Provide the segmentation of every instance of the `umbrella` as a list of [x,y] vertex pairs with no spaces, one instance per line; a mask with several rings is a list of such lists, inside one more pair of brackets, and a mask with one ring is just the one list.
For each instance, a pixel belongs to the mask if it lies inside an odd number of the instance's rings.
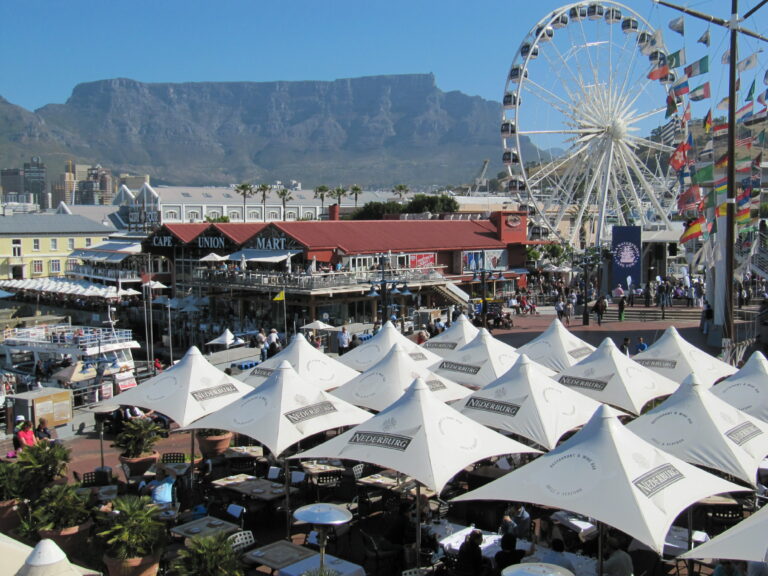
[[333,395],[343,399],[357,406],[380,412],[401,397],[415,377],[419,376],[423,378],[436,397],[445,402],[457,400],[468,395],[470,390],[445,378],[439,376],[420,366],[411,358],[400,344],[396,343],[385,357],[372,367],[352,379],[334,391]]
[[453,500],[516,500],[571,511],[589,516],[622,531],[659,552],[663,549],[665,537],[673,521],[685,508],[704,497],[720,493],[746,490],[741,487],[716,477],[656,448],[622,426],[614,409],[603,404],[582,429],[556,449],[488,484]]
[[220,256],[215,253],[212,252],[203,257],[198,261],[203,262],[216,262],[226,260],[228,259],[228,256]]
[[703,384],[710,385],[720,378],[729,376],[738,371],[734,367],[708,354],[684,340],[677,331],[674,326],[670,326],[659,339],[645,351],[633,357],[636,362],[676,382],[681,382],[695,371],[700,377]]
[[[296,372],[287,361],[283,361],[268,379],[246,395],[227,406],[193,423],[191,428],[216,428],[228,430],[254,438],[266,446],[277,458],[291,446],[313,435],[332,429],[358,424],[371,417],[369,413],[323,391]],[[285,461],[286,501],[287,516],[290,520],[289,478]]]
[[655,446],[687,462],[726,472],[754,486],[759,465],[768,452],[768,424],[740,411],[721,399],[700,383],[695,375],[685,381],[674,394],[657,407],[627,425],[631,431]]
[[391,321],[386,321],[380,331],[370,339],[340,357],[339,361],[351,368],[363,372],[381,360],[391,349],[396,342],[400,343],[411,357],[421,366],[428,368],[440,360],[439,356],[423,348],[399,332]]
[[[509,370],[518,359],[519,355],[515,348],[496,339],[486,329],[481,328],[475,338],[460,349],[447,352],[442,360],[432,368],[439,375],[449,378],[466,386],[476,389],[486,386]],[[541,366],[541,370],[548,371],[545,367]]]
[[359,374],[357,371],[343,364],[334,358],[325,354],[307,342],[303,334],[296,334],[289,345],[274,356],[261,363],[251,371],[240,376],[243,382],[253,387],[259,386],[279,367],[282,362],[286,361],[304,378],[319,388],[326,391],[341,386]]
[[621,352],[610,338],[605,338],[598,349],[575,365],[565,369],[558,375],[557,380],[562,384],[570,387],[600,402],[606,403],[637,415],[648,402],[658,397],[671,395],[677,388],[677,383],[637,363]]
[[219,345],[224,346],[228,349],[232,346],[236,346],[244,344],[244,342],[241,338],[235,337],[233,333],[227,328],[221,335],[214,339],[206,343],[206,345]]
[[683,554],[677,558],[714,558],[761,562],[768,562],[768,540],[764,537],[768,531],[768,507],[763,507],[746,519],[707,542]]
[[300,329],[305,330],[318,330],[335,331],[339,329],[329,324],[323,322],[319,320],[314,320],[316,321],[311,322],[300,327]]
[[475,392],[455,405],[460,412],[486,426],[508,433],[513,433],[533,441],[549,450],[554,449],[563,434],[586,423],[600,406],[599,402],[564,386],[553,379],[535,363],[523,354],[509,371],[485,387]]
[[[98,573],[71,564],[66,555],[56,543],[49,539],[43,539],[35,545],[15,574],[17,576],[81,576],[85,574],[96,574]],[[3,561],[7,571],[9,559],[13,564],[13,560],[3,553]]]
[[423,343],[422,346],[440,356],[444,356],[450,351],[464,346],[477,336],[479,329],[472,324],[463,313],[446,330]]
[[739,371],[714,386],[711,390],[714,394],[735,407],[763,421],[768,423],[768,361],[760,351],[755,351],[750,358]]
[[571,333],[559,320],[555,319],[543,333],[518,349],[519,354],[524,353],[534,361],[555,371],[560,372],[575,364],[585,357],[594,352],[595,348]]
[[[538,451],[501,435],[471,420],[436,398],[422,378],[416,378],[400,399],[372,418],[339,436],[294,457],[299,458],[331,457],[371,463],[396,470],[415,479],[418,503],[421,483],[440,493],[451,478],[465,467],[477,461],[497,455]],[[416,550],[420,550],[421,531],[417,530]],[[420,506],[417,506],[416,525],[420,526]]]

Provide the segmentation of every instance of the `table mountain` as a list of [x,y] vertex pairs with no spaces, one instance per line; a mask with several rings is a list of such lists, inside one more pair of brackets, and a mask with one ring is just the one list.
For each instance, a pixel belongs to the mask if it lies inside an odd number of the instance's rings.
[[403,182],[410,186],[469,183],[478,171],[484,157],[492,159],[489,177],[501,169],[500,104],[460,93],[440,91],[431,74],[368,77],[330,81],[260,82],[143,83],[128,79],[109,79],[77,85],[65,104],[49,104],[32,113],[0,99],[0,166],[16,166],[33,154],[41,156],[48,162],[51,175],[58,173],[65,159],[102,164],[116,172],[149,173],[156,182],[193,185],[226,184],[247,180],[258,183],[294,179],[302,181],[304,186],[352,184],[387,187]]

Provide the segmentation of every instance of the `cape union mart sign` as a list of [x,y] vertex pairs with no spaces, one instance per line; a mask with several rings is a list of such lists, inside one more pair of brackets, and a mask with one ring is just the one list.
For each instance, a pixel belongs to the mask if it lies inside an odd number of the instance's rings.
[[[211,236],[200,236],[195,241],[197,247],[205,249],[216,249],[221,250],[225,248],[225,240],[223,237]],[[175,243],[173,236],[167,235],[157,235],[152,237],[152,246],[161,247],[173,247]]]

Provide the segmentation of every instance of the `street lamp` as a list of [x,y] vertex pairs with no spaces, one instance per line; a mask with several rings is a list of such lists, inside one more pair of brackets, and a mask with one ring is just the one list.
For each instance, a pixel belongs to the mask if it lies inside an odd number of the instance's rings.
[[169,346],[170,366],[173,366],[174,362],[173,357],[173,340],[171,318],[171,304],[170,299],[167,304],[168,316],[168,340]]
[[594,248],[588,249],[582,254],[581,262],[584,273],[583,305],[582,318],[584,327],[589,325],[589,274],[590,267],[597,265],[599,256],[599,254],[594,251]]
[[[393,316],[397,317],[396,312],[399,307],[393,300],[393,296],[409,297],[413,295],[409,289],[406,281],[402,280],[390,271],[387,271],[384,258],[389,258],[388,254],[379,254],[378,258],[381,275],[379,279],[372,280],[370,290],[366,295],[367,297],[380,299],[380,308],[383,319],[382,324]],[[404,332],[404,324],[400,327]],[[398,287],[402,282],[402,287]]]
[[487,285],[489,281],[494,281],[502,278],[503,276],[501,271],[497,271],[493,269],[487,269],[484,267],[485,259],[485,255],[483,255],[483,268],[474,270],[472,281],[474,282],[481,281],[481,296],[482,300],[481,309],[481,317],[482,327],[487,329],[488,325],[487,318],[488,311],[487,292]]

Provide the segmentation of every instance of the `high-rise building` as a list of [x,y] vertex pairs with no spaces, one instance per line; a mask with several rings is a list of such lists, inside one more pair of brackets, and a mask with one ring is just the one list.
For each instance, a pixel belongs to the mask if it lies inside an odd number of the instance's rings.
[[17,168],[0,169],[0,187],[2,185],[4,201],[19,201],[18,197],[24,193],[24,170]]
[[51,208],[48,206],[43,206],[46,200],[47,184],[47,173],[45,164],[37,156],[31,158],[30,162],[24,163],[23,174],[24,172],[24,191],[31,195],[32,201],[44,208]]
[[149,175],[140,176],[124,173],[119,175],[117,186],[118,190],[121,186],[125,186],[131,191],[135,192],[141,189],[144,184],[151,184]]

